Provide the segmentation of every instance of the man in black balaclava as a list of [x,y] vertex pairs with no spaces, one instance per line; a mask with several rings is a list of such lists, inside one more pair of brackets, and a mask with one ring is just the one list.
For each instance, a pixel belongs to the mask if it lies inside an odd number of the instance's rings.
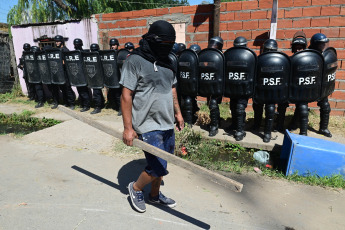
[[[177,83],[175,75],[176,71],[171,62],[168,56],[175,42],[175,31],[171,24],[165,21],[161,20],[155,22],[151,25],[147,34],[143,35],[143,44],[138,48],[128,57],[123,65],[121,79],[120,83],[123,87],[121,99],[121,104],[124,127],[123,138],[124,143],[131,146],[134,138],[138,138],[149,144],[169,152],[173,155],[175,142],[174,133],[174,122],[176,121],[177,130],[183,129],[184,123],[182,115],[179,107],[175,85]],[[164,196],[160,191],[160,186],[163,176],[168,174],[166,161],[147,152],[144,153],[148,164],[144,171],[140,175],[136,182],[131,182],[128,187],[131,200],[134,208],[139,212],[145,212],[146,208],[142,190],[147,184],[151,183],[151,191],[149,195],[149,202],[163,205],[169,207],[175,207],[177,202]]]

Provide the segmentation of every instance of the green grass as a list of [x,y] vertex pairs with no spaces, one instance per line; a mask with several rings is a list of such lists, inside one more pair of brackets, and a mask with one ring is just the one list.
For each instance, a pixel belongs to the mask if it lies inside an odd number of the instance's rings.
[[274,179],[278,178],[305,184],[317,186],[339,188],[345,189],[345,179],[340,175],[335,175],[328,177],[319,177],[315,175],[301,176],[297,175],[297,173],[286,177],[278,168],[279,157],[279,153],[270,152],[273,168],[271,169],[259,164],[253,159],[253,155],[256,150],[244,148],[237,144],[233,144],[229,142],[218,140],[204,139],[200,133],[193,131],[191,128],[187,127],[181,131],[176,133],[176,139],[175,154],[185,159],[212,170],[217,170],[236,173],[243,173],[253,171],[253,167],[258,167],[262,170],[262,174],[270,177]]
[[49,127],[53,126],[62,122],[53,119],[45,118],[41,119],[33,117],[30,117],[35,113],[31,111],[24,110],[21,114],[17,114],[15,113],[11,115],[7,115],[0,113],[0,132],[2,135],[10,133],[14,133],[15,135],[20,136]]

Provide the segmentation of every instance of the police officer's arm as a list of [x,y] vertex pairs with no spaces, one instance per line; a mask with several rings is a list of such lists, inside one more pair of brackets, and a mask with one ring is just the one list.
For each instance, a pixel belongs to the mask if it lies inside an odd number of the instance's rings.
[[125,87],[123,87],[121,98],[121,107],[123,119],[124,128],[123,135],[123,141],[126,145],[131,146],[133,145],[133,139],[138,137],[137,133],[134,130],[132,126],[132,105],[133,91]]
[[173,101],[175,117],[176,122],[176,126],[179,131],[183,129],[184,127],[184,122],[179,105],[178,101],[177,92],[175,87],[172,88]]

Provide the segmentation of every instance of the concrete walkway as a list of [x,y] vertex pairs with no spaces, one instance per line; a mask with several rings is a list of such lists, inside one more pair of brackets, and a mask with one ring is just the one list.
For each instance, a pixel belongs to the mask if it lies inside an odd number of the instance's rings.
[[[64,120],[61,124],[30,134],[18,139],[8,136],[0,136],[0,208],[0,230],[26,229],[227,229],[343,229],[345,225],[343,207],[345,207],[345,190],[327,189],[293,183],[283,180],[275,180],[255,174],[235,175],[229,174],[230,177],[244,184],[243,192],[237,193],[227,190],[201,177],[175,165],[169,164],[169,175],[163,179],[162,193],[176,200],[178,204],[174,210],[147,204],[147,212],[140,214],[133,210],[130,204],[126,187],[130,181],[134,181],[145,166],[142,151],[125,146],[122,142],[81,122],[69,118],[57,111],[48,110],[44,116]],[[120,130],[122,127],[121,118],[114,115],[99,114],[93,118]],[[12,107],[12,111],[21,112],[22,106]],[[0,111],[9,110],[1,103]],[[146,198],[150,189],[146,187],[145,192]],[[42,116],[43,111],[36,116]]]

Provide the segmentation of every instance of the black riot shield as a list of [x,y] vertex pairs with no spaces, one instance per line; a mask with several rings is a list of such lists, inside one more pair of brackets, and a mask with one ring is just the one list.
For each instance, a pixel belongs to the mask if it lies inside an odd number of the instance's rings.
[[118,52],[117,57],[117,61],[118,67],[120,70],[121,71],[123,63],[124,63],[127,57],[130,53],[127,49],[120,49]]
[[175,53],[171,52],[170,52],[168,56],[169,59],[171,64],[172,64],[173,67],[175,71],[175,73],[177,73],[178,65],[178,58]]
[[321,91],[321,87],[323,64],[323,59],[322,55],[317,51],[308,49],[295,53],[291,58],[291,75],[289,89],[289,102],[294,103],[307,103],[315,101],[319,99]]
[[100,56],[104,74],[104,86],[108,87],[109,88],[119,88],[120,86],[119,82],[120,78],[120,73],[117,62],[117,52],[114,50],[102,50],[104,51],[99,51]]
[[322,83],[321,92],[321,98],[323,98],[327,97],[334,92],[335,87],[336,71],[338,66],[337,61],[337,54],[336,50],[332,47],[328,47],[323,53],[324,59],[324,67]]
[[46,52],[42,51],[38,52],[35,52],[36,60],[37,60],[38,70],[41,78],[41,82],[44,84],[50,84],[52,83],[50,71]]
[[255,103],[262,104],[270,104],[283,103],[287,102],[288,98],[288,91],[289,81],[291,69],[291,62],[289,56],[283,53],[275,51],[276,52],[269,52],[259,55],[258,60],[257,69],[257,73],[253,98]]
[[60,49],[54,48],[56,49],[51,49],[47,51],[46,51],[51,75],[52,83],[55,84],[65,84],[66,81],[65,76],[63,62],[63,55]]
[[225,82],[224,95],[226,97],[235,98],[244,97],[251,98],[254,92],[254,85],[256,73],[257,57],[256,53],[251,50],[251,49],[243,47],[234,47],[229,49],[224,53],[225,59],[225,71],[224,84]]
[[83,60],[82,56],[81,51],[77,50],[74,51],[68,51],[64,52],[64,58],[67,75],[69,79],[71,85],[74,86],[78,87],[85,86],[88,84],[84,75],[83,64]]
[[83,59],[84,63],[83,67],[84,69],[84,74],[87,80],[88,86],[89,88],[98,89],[102,89],[104,86],[104,81],[102,65],[100,58],[99,53],[95,51],[91,51],[93,52],[82,52]]
[[28,78],[29,83],[41,83],[41,80],[38,68],[35,52],[31,51],[27,51],[29,52],[24,52],[24,58],[26,71]]
[[212,48],[208,48],[203,50],[199,54],[199,66],[198,89],[198,93],[200,96],[207,97],[212,95],[215,96],[223,96],[224,74],[224,56],[222,52],[216,49]]
[[199,68],[198,70],[199,65],[199,61],[198,56],[194,51],[187,49],[183,51],[182,51],[179,57],[178,62],[178,68],[177,77],[179,89],[179,93],[183,95],[190,96],[197,96],[198,90],[198,84]]

